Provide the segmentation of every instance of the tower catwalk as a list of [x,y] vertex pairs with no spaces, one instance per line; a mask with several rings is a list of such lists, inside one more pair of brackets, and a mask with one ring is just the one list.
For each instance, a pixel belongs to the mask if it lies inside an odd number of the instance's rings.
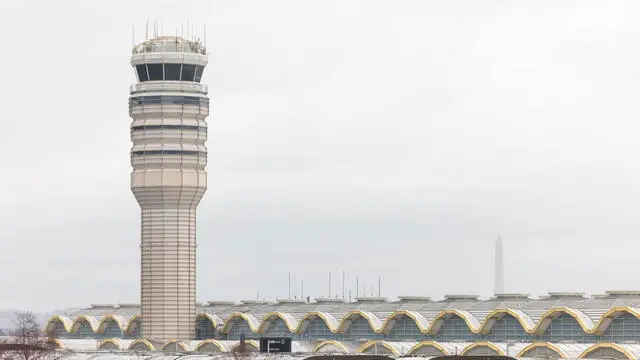
[[137,77],[137,83],[131,86],[129,108],[133,146],[131,150],[131,188],[141,208],[141,302],[142,336],[153,341],[165,341],[169,339],[189,340],[195,337],[196,275],[196,208],[207,188],[207,175],[205,169],[207,158],[207,126],[205,119],[209,113],[209,102],[206,85],[199,84],[208,59],[205,48],[199,42],[189,41],[179,37],[157,37],[134,47],[131,62]]

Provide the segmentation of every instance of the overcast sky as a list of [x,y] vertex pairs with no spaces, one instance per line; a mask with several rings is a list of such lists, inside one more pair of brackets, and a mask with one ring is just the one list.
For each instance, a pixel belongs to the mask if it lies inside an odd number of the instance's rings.
[[253,300],[258,292],[268,298],[286,298],[288,271],[304,282],[304,297],[328,296],[328,272],[347,272],[347,289],[355,296],[355,277],[369,289],[381,275],[383,296],[420,295],[440,298],[446,293],[490,295],[493,288],[493,244],[498,233],[504,238],[506,291],[542,295],[549,291],[601,292],[614,289],[640,289],[638,258],[640,247],[640,3],[636,1],[476,1],[234,0],[198,1],[55,1],[1,0],[0,31],[4,36],[0,50],[2,114],[0,120],[0,308],[30,308],[40,311],[99,303],[139,302],[139,207],[130,191],[128,88],[135,78],[129,62],[134,24],[136,41],[143,41],[145,20],[159,17],[168,36],[183,22],[207,26],[210,60],[203,81],[209,85],[212,111],[209,121],[209,188],[198,210],[198,300]]

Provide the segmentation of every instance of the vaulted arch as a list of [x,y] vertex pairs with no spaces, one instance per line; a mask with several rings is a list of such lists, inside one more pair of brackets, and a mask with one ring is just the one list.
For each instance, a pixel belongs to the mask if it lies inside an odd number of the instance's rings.
[[541,317],[536,326],[533,333],[539,334],[543,334],[549,326],[554,318],[558,317],[563,314],[566,314],[574,318],[585,333],[591,334],[595,331],[595,326],[592,320],[585,314],[581,311],[576,309],[565,307],[557,307],[549,310]]
[[127,323],[125,328],[125,332],[128,334],[132,334],[135,329],[136,328],[140,328],[141,324],[141,316],[137,315],[136,315],[132,317],[131,317]]
[[400,355],[400,351],[390,343],[386,341],[368,341],[360,347],[357,351],[359,353],[366,353],[385,354]]
[[190,350],[188,345],[185,342],[176,340],[177,339],[173,339],[168,341],[162,346],[162,351],[165,352],[186,352]]
[[[71,332],[72,326],[73,326],[73,322],[70,318],[57,315],[53,315],[48,321],[45,327],[45,333],[51,336],[56,337],[60,337],[66,335]],[[62,331],[66,334],[61,334]]]
[[633,307],[615,307],[610,309],[605,313],[601,317],[597,324],[596,324],[593,332],[597,335],[601,335],[605,333],[609,328],[613,322],[617,318],[625,315],[629,315],[639,320],[640,320],[640,309]]
[[122,338],[124,337],[125,328],[123,319],[118,319],[113,316],[107,316],[102,319],[99,324],[96,335],[103,338]]
[[530,316],[522,311],[513,309],[505,308],[507,309],[496,309],[486,316],[479,329],[479,333],[485,334],[490,333],[493,327],[498,320],[506,316],[511,316],[517,320],[522,327],[525,332],[529,333],[533,333],[535,328],[536,324]]
[[114,315],[113,314],[109,315],[103,316],[99,322],[98,327],[96,333],[105,333],[105,332],[109,326],[110,323],[115,323],[120,330],[124,331],[126,327],[126,321],[120,316]]
[[224,324],[221,331],[224,333],[228,334],[238,320],[245,322],[253,333],[257,333],[260,325],[260,322],[253,315],[240,312],[236,312],[231,314],[225,319]]
[[333,338],[338,329],[339,324],[333,315],[326,312],[309,312],[302,317],[298,324],[298,327],[295,332],[304,338]]
[[98,344],[97,349],[100,350],[106,350],[111,351],[120,350],[124,349],[124,348],[121,342],[116,339],[110,338],[106,338],[108,339],[102,339]]
[[551,343],[547,342],[535,342],[523,348],[516,356],[518,358],[522,357],[527,358],[531,358],[542,357],[540,356],[535,356],[541,353],[550,355],[555,354],[559,358],[568,358],[567,354],[563,351],[557,346]]
[[583,352],[578,358],[584,359],[588,358],[609,359],[620,359],[637,360],[636,356],[623,347],[615,343],[599,343],[590,347]]
[[212,339],[216,337],[216,330],[218,323],[214,317],[209,314],[200,313],[196,317],[196,339],[199,340],[208,339]]
[[336,332],[342,333],[346,332],[354,320],[358,318],[363,318],[368,322],[372,332],[375,333],[382,333],[382,322],[377,316],[370,312],[366,311],[359,310],[355,310],[351,311],[344,316],[338,327],[338,331]]
[[[252,340],[246,340],[245,343],[245,352],[258,352],[259,350],[259,345],[256,341]],[[239,342],[234,345],[231,349],[232,352],[236,352],[240,350],[239,349],[241,343]]]
[[397,320],[404,317],[412,319],[416,325],[422,333],[427,333],[430,325],[428,319],[418,312],[409,310],[401,310],[393,313],[387,317],[382,325],[382,333],[389,334],[393,328]]
[[202,340],[195,348],[194,351],[204,353],[224,353],[230,351],[223,344],[216,340],[212,339]]
[[261,334],[265,334],[268,330],[271,324],[273,323],[275,319],[279,319],[283,321],[287,328],[290,333],[295,333],[298,329],[298,322],[291,314],[279,312],[271,312],[266,314],[260,324],[258,331]]
[[83,315],[77,317],[74,321],[70,334],[74,337],[87,338],[95,337],[98,329],[99,323],[97,319],[91,316]]
[[129,346],[128,350],[135,351],[154,351],[156,350],[153,344],[149,341],[145,339],[137,339],[132,342]]
[[421,341],[415,345],[408,351],[407,355],[419,355],[423,357],[435,357],[439,356],[450,355],[450,352],[443,346],[437,342],[433,341]]
[[48,338],[46,341],[47,346],[52,349],[56,349],[61,350],[65,348],[65,347],[63,343],[60,339],[52,338]]
[[463,350],[460,355],[477,356],[496,355],[500,355],[504,356],[506,355],[504,351],[493,343],[491,342],[477,342],[470,345]]
[[452,309],[448,309],[441,312],[433,319],[427,333],[433,334],[437,334],[447,318],[454,316],[459,318],[463,320],[471,333],[479,333],[480,323],[477,318],[467,311]]
[[347,354],[352,352],[345,344],[339,341],[333,340],[326,340],[321,342],[314,348],[313,353],[340,353]]

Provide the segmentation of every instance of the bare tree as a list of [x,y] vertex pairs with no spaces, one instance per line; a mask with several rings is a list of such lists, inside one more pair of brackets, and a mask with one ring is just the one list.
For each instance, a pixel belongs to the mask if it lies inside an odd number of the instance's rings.
[[51,351],[46,336],[41,329],[40,325],[35,315],[31,312],[19,312],[14,315],[14,329],[9,332],[9,336],[5,338],[1,345],[2,349],[0,356],[5,360],[39,360],[45,358]]

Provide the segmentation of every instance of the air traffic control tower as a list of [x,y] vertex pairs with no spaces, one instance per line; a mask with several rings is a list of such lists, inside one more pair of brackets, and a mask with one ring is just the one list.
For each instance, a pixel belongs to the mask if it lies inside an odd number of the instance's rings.
[[188,340],[195,338],[196,295],[196,209],[207,187],[207,175],[205,168],[207,161],[207,124],[205,120],[209,113],[209,103],[207,86],[200,83],[208,58],[205,47],[198,41],[192,41],[177,37],[155,37],[134,47],[131,62],[137,77],[137,83],[130,87],[129,112],[131,119],[131,137],[133,144],[131,151],[131,189],[141,208],[141,301],[142,337],[154,341],[165,341],[169,339]]

